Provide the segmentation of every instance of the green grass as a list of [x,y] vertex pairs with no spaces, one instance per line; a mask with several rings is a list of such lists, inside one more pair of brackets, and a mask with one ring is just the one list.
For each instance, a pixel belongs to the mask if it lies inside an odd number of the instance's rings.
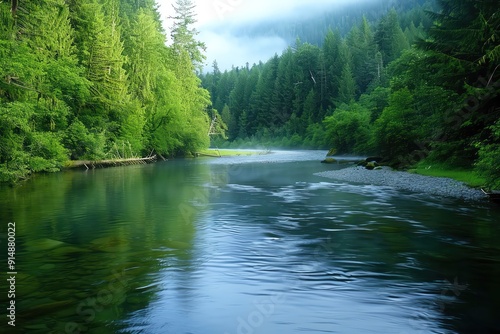
[[207,150],[202,150],[198,152],[198,153],[202,155],[217,156],[220,154],[220,156],[245,156],[258,155],[267,154],[270,152],[264,150],[260,151],[256,150],[239,150],[219,149],[221,150],[213,149],[205,149]]
[[450,178],[459,181],[463,182],[471,187],[478,188],[484,187],[487,183],[485,178],[480,175],[475,171],[471,169],[463,169],[455,168],[441,164],[436,164],[424,161],[417,164],[414,168],[409,170],[409,172],[427,176],[442,177]]

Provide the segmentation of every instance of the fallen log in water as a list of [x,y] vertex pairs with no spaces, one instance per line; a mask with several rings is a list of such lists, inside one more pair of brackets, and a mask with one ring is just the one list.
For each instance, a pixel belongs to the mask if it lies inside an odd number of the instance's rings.
[[95,168],[99,168],[119,166],[134,165],[151,163],[156,161],[156,155],[143,158],[133,158],[117,159],[99,160],[95,161],[87,160],[78,160],[70,161],[66,166],[66,168],[80,168],[85,167],[86,169]]

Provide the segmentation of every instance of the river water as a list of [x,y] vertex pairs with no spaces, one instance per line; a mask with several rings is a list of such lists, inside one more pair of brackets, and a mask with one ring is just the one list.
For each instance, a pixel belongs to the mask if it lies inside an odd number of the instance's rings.
[[[38,175],[17,187],[0,189],[0,215],[3,233],[8,222],[16,222],[16,331],[22,333],[170,333],[176,334],[377,333],[500,333],[500,209],[490,203],[473,203],[400,191],[387,187],[343,183],[319,177],[313,173],[347,166],[319,164],[326,151],[293,151],[247,157],[203,158],[162,162],[149,165]],[[2,293],[2,326],[14,332],[6,323],[6,287]],[[0,259],[5,265],[7,256],[4,246]],[[2,234],[2,246],[7,244],[6,232]]]

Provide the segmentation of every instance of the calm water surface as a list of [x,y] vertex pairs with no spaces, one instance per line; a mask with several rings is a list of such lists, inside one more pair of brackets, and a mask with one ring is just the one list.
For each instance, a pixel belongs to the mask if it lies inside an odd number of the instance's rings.
[[[388,187],[348,184],[318,177],[313,173],[346,166],[319,164],[325,152],[278,152],[263,156],[169,161],[152,165],[41,175],[15,188],[0,188],[0,218],[2,222],[2,244],[6,245],[6,222],[16,222],[17,245],[16,264],[16,330],[21,333],[192,333],[196,334],[321,333],[500,333],[500,209],[488,203],[467,203],[457,200],[398,191]],[[6,328],[5,295],[2,291],[2,327]],[[6,250],[2,247],[1,261],[6,264]]]

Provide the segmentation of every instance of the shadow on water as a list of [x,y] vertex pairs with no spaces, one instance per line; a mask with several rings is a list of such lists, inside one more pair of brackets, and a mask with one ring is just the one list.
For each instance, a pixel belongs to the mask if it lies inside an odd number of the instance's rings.
[[273,155],[233,158],[181,160],[151,165],[37,176],[20,187],[0,189],[1,221],[16,221],[17,260],[16,299],[18,332],[51,333],[313,333],[317,332],[432,333],[499,332],[500,326],[495,317],[500,311],[500,290],[496,281],[500,274],[499,209],[488,204],[468,203],[446,198],[429,198],[422,194],[406,193],[391,188],[341,183],[318,177],[314,173],[343,166],[318,164],[325,152],[279,152]]

